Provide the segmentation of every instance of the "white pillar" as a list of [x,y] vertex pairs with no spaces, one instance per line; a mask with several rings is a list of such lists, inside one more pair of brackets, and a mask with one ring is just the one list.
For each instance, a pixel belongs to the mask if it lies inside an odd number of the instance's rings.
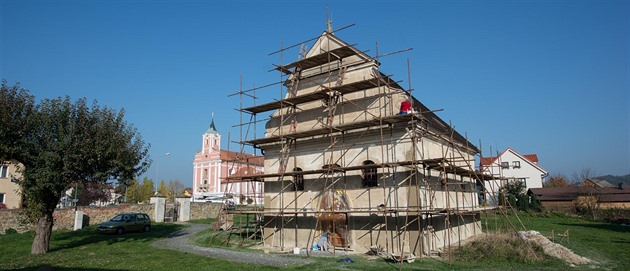
[[76,231],[77,230],[82,229],[83,223],[83,212],[78,210],[75,211],[74,228],[72,228]]
[[190,219],[190,201],[191,201],[189,197],[177,197],[175,202],[179,205],[178,214],[178,221],[183,222],[189,221]]
[[165,198],[161,196],[152,196],[150,202],[154,203],[154,214],[153,218],[155,222],[164,222],[165,212],[165,208],[166,198]]

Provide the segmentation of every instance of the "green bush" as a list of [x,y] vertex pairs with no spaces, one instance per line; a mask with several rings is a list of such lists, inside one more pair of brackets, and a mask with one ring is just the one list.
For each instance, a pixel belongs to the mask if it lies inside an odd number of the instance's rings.
[[506,196],[504,192],[499,192],[498,200],[499,202],[499,206],[505,206],[506,204]]
[[535,195],[530,196],[524,193],[518,193],[518,194],[499,192],[499,205],[504,206],[509,202],[509,206],[516,210],[520,211],[524,211],[531,212],[529,211],[538,212],[542,212],[543,206]]
[[630,224],[630,209],[612,208],[610,209],[596,209],[594,212],[595,220],[601,220],[605,222],[616,224]]
[[529,196],[528,196],[525,194],[520,194],[516,196],[516,208],[520,211],[528,211],[529,209]]
[[17,230],[16,230],[12,228],[9,228],[5,230],[5,234],[8,235],[12,234],[16,234],[18,233]]
[[531,198],[529,206],[529,210],[536,212],[543,212],[543,207],[540,201],[536,195],[532,195]]
[[509,205],[513,208],[517,208],[518,206],[516,204],[516,196],[512,195],[513,194],[509,194],[507,195],[507,199],[509,203]]
[[516,206],[512,206],[514,207],[520,211],[533,212],[541,212],[542,210],[542,205],[536,196],[531,196],[524,194],[520,194],[515,197],[516,199]]

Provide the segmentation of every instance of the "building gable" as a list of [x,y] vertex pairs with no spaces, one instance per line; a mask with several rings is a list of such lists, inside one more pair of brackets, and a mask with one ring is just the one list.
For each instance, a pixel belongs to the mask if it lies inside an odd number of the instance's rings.
[[507,162],[514,161],[509,159],[505,159],[507,154],[511,154],[520,160],[519,162],[525,163],[538,170],[544,175],[549,174],[546,170],[537,164],[538,158],[536,154],[532,154],[522,155],[516,151],[511,148],[506,148],[502,153],[497,156],[493,157],[484,157],[480,158],[480,166],[482,169],[487,168],[493,166],[500,166],[499,161],[503,162]]
[[[267,137],[279,136],[283,134],[295,133],[307,129],[312,133],[318,128],[324,128],[329,120],[324,120],[326,114],[321,114],[321,108],[326,106],[341,95],[349,100],[354,100],[353,105],[349,104],[344,109],[345,113],[358,108],[374,108],[380,98],[376,93],[378,88],[387,87],[394,93],[390,102],[395,109],[391,111],[376,111],[372,109],[361,115],[349,115],[351,119],[368,121],[372,120],[377,116],[395,116],[398,112],[398,108],[401,102],[408,99],[412,101],[414,112],[420,112],[426,125],[436,136],[438,140],[448,141],[453,140],[460,147],[471,154],[479,153],[479,149],[449,125],[397,83],[381,72],[377,61],[334,35],[324,32],[310,49],[303,59],[283,66],[276,66],[277,70],[289,74],[289,78],[283,83],[288,89],[283,102],[278,101],[243,109],[255,114],[274,109],[271,120],[266,124]],[[333,76],[337,80],[321,80]],[[295,114],[298,110],[302,114]]]

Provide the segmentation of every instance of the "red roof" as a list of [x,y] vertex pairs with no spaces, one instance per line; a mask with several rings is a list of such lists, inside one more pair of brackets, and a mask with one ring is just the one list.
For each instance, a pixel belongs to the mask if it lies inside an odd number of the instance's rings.
[[483,157],[481,158],[480,159],[480,165],[483,166],[491,165],[497,158],[498,157]]
[[222,150],[220,153],[220,158],[225,161],[229,161],[237,163],[244,163],[261,166],[264,166],[264,157],[260,156],[256,156],[249,154]]
[[534,163],[537,163],[538,162],[538,158],[536,154],[527,154],[522,156],[524,157],[530,161]]
[[[480,160],[480,164],[481,166],[485,166],[490,165],[495,162],[497,158],[507,151],[510,150],[518,154],[519,153],[515,151],[510,148],[507,148],[506,150],[502,152],[499,156],[493,157],[482,157]],[[528,154],[524,155],[520,155],[523,157],[533,163],[537,163],[538,162],[538,158],[536,154]]]

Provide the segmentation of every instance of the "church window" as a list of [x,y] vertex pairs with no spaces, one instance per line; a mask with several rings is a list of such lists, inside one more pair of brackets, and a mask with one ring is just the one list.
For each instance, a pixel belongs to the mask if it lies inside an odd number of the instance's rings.
[[[295,191],[303,191],[304,189],[304,175],[302,174],[296,174],[293,176],[293,180]],[[295,172],[299,172],[303,171],[301,168],[297,167],[292,170]]]
[[[378,186],[378,175],[377,168],[375,167],[367,167],[363,169],[362,170],[362,186],[365,187],[374,187]],[[375,165],[375,164],[372,160],[367,160],[363,162],[363,166],[368,166]]]

